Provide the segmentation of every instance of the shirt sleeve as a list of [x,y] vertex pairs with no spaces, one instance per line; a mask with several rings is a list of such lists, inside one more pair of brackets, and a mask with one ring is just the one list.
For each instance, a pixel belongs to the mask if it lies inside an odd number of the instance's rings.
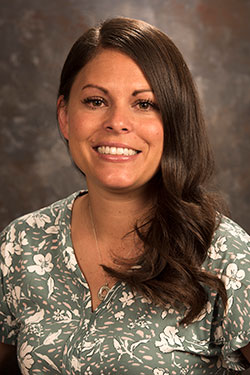
[[214,243],[211,248],[209,256],[213,258],[215,263],[217,263],[217,271],[224,283],[227,292],[228,302],[226,311],[224,311],[222,319],[215,333],[216,337],[222,344],[221,352],[227,368],[239,371],[246,369],[250,366],[239,349],[247,345],[250,341],[250,238],[244,230],[228,218],[224,218],[220,226]]
[[0,342],[12,345],[16,345],[18,325],[14,315],[13,301],[15,301],[16,294],[19,294],[19,287],[15,287],[15,285],[13,281],[14,269],[13,257],[14,253],[18,251],[18,246],[15,245],[15,230],[14,225],[10,225],[1,233],[0,238]]

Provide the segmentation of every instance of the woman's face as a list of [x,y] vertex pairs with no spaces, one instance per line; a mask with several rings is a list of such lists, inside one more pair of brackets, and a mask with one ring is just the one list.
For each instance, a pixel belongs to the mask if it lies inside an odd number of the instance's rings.
[[158,169],[163,150],[163,128],[161,116],[153,93],[146,79],[138,65],[127,55],[112,49],[103,49],[78,73],[72,86],[68,103],[64,106],[62,96],[58,101],[58,119],[63,136],[68,140],[71,153],[74,161],[86,176],[88,187],[95,186],[114,191],[132,191],[138,189],[143,189]]

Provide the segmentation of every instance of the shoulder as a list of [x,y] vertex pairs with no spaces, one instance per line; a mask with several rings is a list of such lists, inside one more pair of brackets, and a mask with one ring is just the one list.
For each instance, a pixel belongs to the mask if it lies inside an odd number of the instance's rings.
[[250,245],[250,237],[244,229],[239,226],[236,222],[227,217],[222,215],[220,219],[220,222],[218,227],[216,231],[215,230],[214,238],[218,237],[218,235],[223,235],[230,239],[238,241],[240,243],[246,244]]
[[36,229],[38,230],[42,228],[48,231],[52,224],[57,226],[59,219],[60,215],[65,212],[65,209],[71,210],[74,200],[79,193],[75,193],[63,199],[57,201],[47,206],[40,209],[24,215],[14,220],[3,230],[1,234],[2,236],[13,237],[13,232],[17,231],[22,231],[23,229],[30,228]]
[[[68,197],[53,203],[48,206],[23,216],[14,220],[4,229],[0,235],[0,270],[4,276],[13,275],[17,278],[22,267],[25,263],[26,268],[34,263],[32,257],[39,253],[38,263],[45,259],[46,256],[50,258],[48,251],[55,248],[59,249],[59,245],[64,242],[70,231],[71,215],[71,211],[75,198],[81,193],[77,192]],[[55,255],[55,251],[52,253]]]
[[241,280],[247,285],[249,275],[250,251],[250,236],[236,223],[227,217],[222,216],[218,226],[214,233],[211,245],[208,250],[207,257],[202,267],[206,271],[211,272],[221,278],[226,284],[226,289],[230,285],[238,289]]
[[208,258],[215,261],[219,259],[222,263],[226,263],[227,259],[229,261],[243,260],[244,259],[249,261],[250,249],[250,236],[236,223],[227,217],[222,216],[219,224],[217,228],[214,233],[211,245],[208,251]]
[[0,246],[1,254],[5,259],[6,253],[11,254],[18,253],[27,246],[30,248],[37,245],[38,241],[41,241],[41,238],[48,238],[59,233],[63,222],[67,221],[70,223],[71,210],[73,203],[79,192],[77,192],[66,198],[62,199],[36,211],[30,213],[18,218],[13,221],[4,229],[0,235]]
[[232,315],[237,316],[237,308],[239,308],[239,303],[246,307],[246,311],[241,313],[246,317],[246,323],[249,319],[249,311],[245,303],[250,297],[249,292],[250,294],[250,276],[249,272],[250,262],[250,237],[240,226],[227,217],[222,217],[213,237],[211,245],[208,251],[207,257],[202,267],[204,270],[212,273],[219,277],[224,283],[228,299],[228,305],[230,308]]

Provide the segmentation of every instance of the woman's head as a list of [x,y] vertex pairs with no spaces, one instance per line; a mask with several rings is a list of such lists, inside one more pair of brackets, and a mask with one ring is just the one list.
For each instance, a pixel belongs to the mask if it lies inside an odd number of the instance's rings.
[[163,125],[155,97],[148,82],[140,68],[129,56],[114,49],[105,48],[100,50],[98,54],[87,63],[74,80],[70,93],[70,98],[65,106],[63,96],[59,98],[58,119],[61,131],[68,143],[74,162],[85,175],[89,190],[99,188],[111,191],[127,193],[136,192],[136,196],[145,197],[144,193],[148,191],[148,183],[158,170],[162,155],[163,145]]
[[66,103],[68,102],[72,85],[77,75],[82,68],[103,49],[114,49],[124,53],[133,59],[141,69],[149,83],[156,98],[161,113],[164,129],[164,149],[161,164],[161,170],[157,177],[162,178],[165,186],[170,193],[188,198],[189,191],[196,188],[205,181],[210,171],[211,161],[201,113],[196,93],[190,73],[180,52],[171,40],[161,31],[145,22],[126,18],[115,18],[106,21],[96,28],[91,28],[80,37],[73,46],[67,58],[62,71],[58,97],[62,95]]

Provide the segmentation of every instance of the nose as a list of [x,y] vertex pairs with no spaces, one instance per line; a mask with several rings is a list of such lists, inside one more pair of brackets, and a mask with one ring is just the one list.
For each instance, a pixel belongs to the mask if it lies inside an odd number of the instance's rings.
[[112,108],[109,113],[108,116],[105,121],[104,126],[106,131],[116,133],[127,133],[131,131],[132,126],[130,117],[128,112],[129,110],[127,109],[116,106],[116,107]]

